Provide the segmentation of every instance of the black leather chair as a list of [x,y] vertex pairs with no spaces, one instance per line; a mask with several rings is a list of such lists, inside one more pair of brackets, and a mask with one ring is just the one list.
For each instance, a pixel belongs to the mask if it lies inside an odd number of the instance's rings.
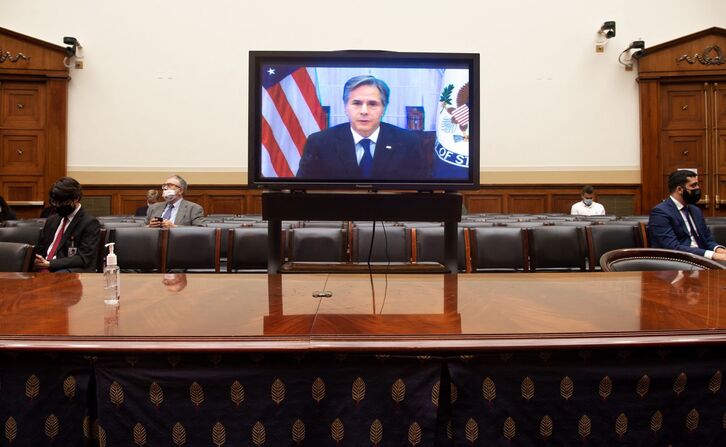
[[221,232],[220,247],[220,257],[224,259],[228,258],[228,241],[229,229],[240,228],[244,226],[244,222],[238,221],[231,222],[229,221],[225,221],[223,222],[209,222],[204,224],[203,226],[213,228],[220,228]]
[[228,234],[227,263],[227,272],[246,271],[266,271],[268,259],[268,230],[265,228],[247,227],[240,227],[227,230]]
[[[440,226],[438,227],[421,227],[411,229],[411,236],[413,249],[412,258],[412,262],[435,262],[445,265],[444,234],[444,227]],[[466,238],[469,230],[464,227],[458,227],[457,243],[458,259],[457,264],[459,271],[465,271],[469,270],[470,262],[470,253],[468,240]]]
[[527,236],[526,229],[499,226],[489,228],[476,227],[470,230],[472,268],[474,272],[497,271],[529,271]]
[[168,238],[165,262],[165,271],[177,272],[181,271],[188,272],[220,272],[221,232],[220,228],[185,226],[168,229]]
[[45,222],[45,218],[35,218],[31,219],[11,220],[5,221],[5,227],[10,227],[31,226],[42,228]]
[[[108,240],[115,243],[115,251],[119,268],[123,270],[145,272],[162,272],[164,262],[163,258],[164,252],[163,248],[168,231],[157,228],[137,227],[118,227],[109,231]],[[104,248],[104,259],[107,252]]]
[[565,271],[578,269],[584,272],[586,265],[586,248],[583,227],[555,225],[532,228],[528,229],[530,271],[540,271],[544,270],[555,271]]
[[344,229],[330,228],[293,228],[288,231],[288,260],[292,262],[343,262],[347,260],[347,233]]
[[643,242],[640,235],[638,223],[630,220],[630,225],[593,225],[585,228],[588,248],[588,263],[590,271],[595,271],[599,266],[599,261],[602,255],[613,250],[625,248],[643,248]]
[[34,255],[34,247],[30,244],[11,242],[0,242],[0,272],[28,272],[32,270]]
[[647,248],[636,248],[634,249],[620,249],[607,252],[600,259],[600,265],[603,271],[608,272],[639,271],[664,271],[675,270],[684,271],[699,270],[722,269],[726,268],[725,266],[716,261],[686,252],[665,249]]
[[0,227],[0,242],[11,242],[24,243],[32,245],[38,245],[41,234],[42,227],[39,227],[31,225],[22,225],[24,226]]
[[102,220],[100,219],[101,226],[109,230],[117,228],[128,227],[142,227],[146,226],[144,221],[135,221],[131,220],[127,221]]
[[726,245],[726,222],[709,222],[708,227],[712,234],[712,236],[716,242],[722,245]]
[[[371,262],[386,262],[407,263],[411,261],[411,243],[409,231],[403,227],[385,225],[385,232],[382,224],[377,224],[375,228],[375,238],[373,235],[373,226],[354,226],[352,230],[351,245],[351,260],[354,262],[368,262],[369,251],[371,254],[370,259]],[[373,248],[371,253],[371,241],[372,237],[373,241]]]

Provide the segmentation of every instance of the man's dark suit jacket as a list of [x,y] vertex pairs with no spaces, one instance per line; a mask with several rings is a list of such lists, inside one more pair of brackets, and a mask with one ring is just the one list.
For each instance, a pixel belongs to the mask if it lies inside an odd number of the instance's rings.
[[428,174],[425,170],[425,161],[421,148],[421,140],[417,134],[386,123],[381,123],[374,155],[372,174],[371,179],[363,179],[356,157],[354,141],[349,123],[344,123],[310,135],[306,142],[296,177],[314,180],[410,180],[414,181],[427,178]]
[[[49,261],[50,265],[49,271],[66,270],[73,272],[94,272],[96,268],[96,262],[98,254],[98,247],[100,240],[100,225],[97,219],[89,214],[81,207],[66,229],[62,237],[54,259]],[[55,233],[62,219],[58,214],[54,214],[46,220],[43,228],[40,242],[36,247],[36,253],[46,258],[48,249],[52,245]],[[72,243],[77,249],[77,253],[73,256],[68,256],[68,249]]]
[[149,205],[147,203],[146,205],[139,207],[136,210],[134,216],[141,216],[145,217],[147,214],[148,209]]
[[686,205],[695,224],[699,237],[695,238],[699,244],[698,248],[690,246],[691,242],[690,235],[680,212],[671,198],[669,197],[651,210],[648,224],[649,242],[652,247],[670,249],[688,252],[698,255],[703,256],[706,250],[714,250],[719,245],[713,238],[700,209],[694,205]]

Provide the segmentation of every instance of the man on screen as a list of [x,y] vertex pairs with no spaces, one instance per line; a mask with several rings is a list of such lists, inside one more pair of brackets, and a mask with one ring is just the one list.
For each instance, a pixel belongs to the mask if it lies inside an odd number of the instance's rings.
[[311,134],[306,141],[296,177],[314,180],[340,180],[359,179],[363,181],[370,180],[421,180],[425,174],[425,161],[421,151],[421,142],[417,134],[381,121],[389,101],[390,90],[386,83],[372,76],[357,76],[348,80],[344,86],[343,100],[349,123],[344,123],[322,131]]

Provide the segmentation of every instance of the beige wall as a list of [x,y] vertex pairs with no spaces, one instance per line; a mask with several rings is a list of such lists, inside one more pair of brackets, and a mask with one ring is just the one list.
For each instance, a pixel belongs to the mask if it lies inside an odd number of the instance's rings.
[[[593,2],[569,0],[464,1],[451,3],[429,0],[368,1],[365,14],[350,3],[318,0],[265,2],[236,1],[138,0],[115,2],[28,0],[0,0],[0,26],[61,45],[63,36],[76,36],[83,46],[85,69],[72,71],[69,105],[68,171],[85,183],[141,183],[157,181],[168,172],[182,172],[195,183],[239,183],[247,179],[247,59],[249,50],[304,50],[379,49],[409,51],[481,52],[482,71],[481,166],[483,183],[631,183],[639,181],[639,138],[636,72],[626,72],[617,61],[618,54],[633,40],[642,38],[650,46],[725,22],[726,4],[723,0],[658,0]],[[617,35],[602,54],[595,53],[596,31],[605,19],[617,21]]]

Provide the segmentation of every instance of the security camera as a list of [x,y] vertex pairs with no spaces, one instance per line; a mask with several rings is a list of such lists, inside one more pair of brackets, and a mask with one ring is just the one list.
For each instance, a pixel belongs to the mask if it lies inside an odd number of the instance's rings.
[[80,44],[76,38],[67,36],[63,38],[63,40],[64,44],[69,45],[71,46],[65,48],[66,54],[68,58],[75,56],[77,47],[80,47]]
[[612,38],[616,36],[616,22],[614,21],[607,21],[602,24],[602,25],[599,32],[607,39],[608,39]]

